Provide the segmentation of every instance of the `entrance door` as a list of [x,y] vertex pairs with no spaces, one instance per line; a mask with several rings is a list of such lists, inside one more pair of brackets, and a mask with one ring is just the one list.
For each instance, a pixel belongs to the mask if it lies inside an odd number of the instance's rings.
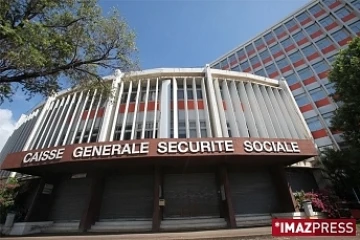
[[163,193],[165,201],[164,218],[179,218],[202,217],[219,217],[220,213],[219,198],[216,181],[215,174],[211,173],[193,173],[191,174],[166,174],[164,180],[164,191]]
[[105,179],[105,183],[99,219],[101,220],[130,219],[148,219],[152,218],[153,208],[153,175],[117,175],[115,176],[111,176]]
[[53,221],[77,221],[81,219],[84,210],[89,197],[90,192],[91,178],[79,178],[77,179],[65,179],[56,187],[55,192],[54,201],[51,209],[49,215],[49,219]]
[[271,213],[278,212],[279,206],[278,196],[269,171],[265,170],[258,170],[254,171],[248,170],[250,171],[232,172],[229,173],[229,182],[231,190],[232,200],[234,208],[235,214],[239,215],[242,214],[266,214]]

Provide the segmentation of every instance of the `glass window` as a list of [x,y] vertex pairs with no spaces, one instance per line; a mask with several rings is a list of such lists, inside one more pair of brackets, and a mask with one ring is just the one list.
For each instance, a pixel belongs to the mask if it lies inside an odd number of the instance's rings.
[[296,102],[299,107],[309,104],[310,102],[305,94],[301,94],[299,95],[294,97]]
[[333,55],[327,58],[327,59],[330,63],[331,65],[334,61],[335,62],[337,55],[335,55],[337,54]]
[[246,61],[240,64],[242,70],[245,70],[250,67],[250,65],[248,61],[246,59]]
[[350,35],[348,31],[343,28],[331,34],[334,39],[339,42],[340,41],[344,40],[345,39]]
[[241,70],[239,65],[235,65],[237,66],[231,68],[232,71],[239,71],[240,73]]
[[317,74],[324,72],[330,69],[329,65],[323,60],[313,65],[312,66],[314,70]]
[[350,11],[345,7],[343,7],[341,8],[335,12],[335,16],[336,15],[340,18],[342,18],[350,14]]
[[292,39],[290,37],[286,39],[281,42],[281,45],[284,47],[282,48],[286,48],[290,46],[294,43]]
[[270,51],[273,55],[279,52],[281,49],[279,44],[277,44],[273,46],[270,48]]
[[197,99],[203,99],[202,90],[202,89],[201,85],[196,85],[196,93]]
[[299,71],[298,70],[299,77],[300,75],[301,80],[305,80],[313,76],[313,73],[309,67],[307,67]]
[[315,117],[311,117],[313,118],[306,119],[306,122],[311,132],[322,129],[323,128],[318,117],[317,116]]
[[310,8],[309,11],[311,13],[314,15],[322,10],[322,6],[321,8],[320,4],[316,4],[316,5]]
[[298,82],[298,79],[295,73],[292,73],[292,74],[288,76],[285,78],[289,86],[290,86]]
[[335,83],[329,83],[325,85],[325,87],[330,94],[334,94],[336,92],[335,87]]
[[291,20],[285,23],[285,25],[287,28],[288,29],[289,29],[295,26],[296,25],[296,21],[293,19],[291,19]]
[[322,88],[315,88],[317,89],[310,90],[309,93],[311,96],[313,100],[313,101],[317,101],[322,99],[326,97],[327,96],[325,92]]
[[247,53],[248,53],[254,50],[254,48],[252,44],[250,44],[245,47]]
[[259,58],[257,56],[253,56],[255,57],[250,58],[250,61],[252,65],[254,65],[259,62]]
[[316,23],[315,23],[311,25],[305,29],[308,34],[310,35],[318,31],[319,29],[320,31],[320,28],[318,24]]
[[288,60],[285,58],[283,59],[282,59],[276,62],[278,66],[279,69],[281,69],[288,66],[289,64]]
[[270,54],[266,48],[264,51],[259,54],[261,59],[263,59],[263,60],[269,57],[270,55]]
[[221,67],[227,66],[228,64],[227,59],[225,59],[221,61]]
[[244,49],[239,49],[241,50],[237,51],[237,55],[239,59],[245,56],[245,52]]
[[270,64],[272,65],[266,66],[266,70],[268,74],[271,74],[277,71],[277,70],[274,64]]
[[295,17],[299,22],[302,22],[310,17],[308,13],[307,12],[303,12],[303,13]]
[[356,33],[360,33],[360,21],[358,21],[354,23],[349,25],[350,28]]
[[334,113],[332,112],[327,112],[329,113],[322,114],[322,116],[324,120],[325,121],[327,126],[330,127],[331,127],[331,121],[334,115]]
[[272,33],[270,32],[264,35],[264,39],[267,41],[272,40],[274,38]]
[[294,40],[297,42],[305,38],[305,35],[303,31],[299,31],[299,32],[293,35]]
[[255,75],[263,76],[266,76],[266,74],[264,70],[265,69],[261,69],[257,71],[256,70]]
[[327,37],[324,38],[320,40],[315,43],[320,49],[323,49],[331,45],[332,45],[332,41]]
[[310,45],[302,49],[301,49],[305,56],[307,57],[315,53],[316,51],[317,53],[317,51],[313,44],[310,44]]
[[302,56],[298,50],[297,52],[293,53],[290,55],[289,56],[290,59],[292,63],[294,63],[302,59]]
[[323,0],[323,4],[324,3],[328,6],[329,6],[336,2],[337,1],[339,0]]
[[320,20],[319,22],[324,28],[330,25],[331,24],[335,21],[333,16],[331,14],[326,17]]
[[232,54],[229,58],[229,62],[231,63],[237,60],[236,59],[236,58],[235,54]]
[[218,63],[212,67],[215,69],[221,69],[220,64],[221,63]]
[[353,6],[356,8],[360,10],[360,0],[354,0],[356,1],[352,1]]
[[274,33],[278,36],[284,32],[285,30],[286,29],[282,26],[280,26],[274,30]]
[[255,42],[255,46],[258,47],[262,45],[263,44],[264,44],[263,40],[260,38],[261,39],[257,39]]

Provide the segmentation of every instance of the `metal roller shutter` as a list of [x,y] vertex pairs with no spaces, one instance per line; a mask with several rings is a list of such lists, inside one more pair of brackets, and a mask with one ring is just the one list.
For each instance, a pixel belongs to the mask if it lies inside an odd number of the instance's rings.
[[89,197],[90,192],[91,178],[79,178],[77,179],[68,179],[64,180],[59,184],[55,190],[54,202],[50,211],[49,215],[49,219],[53,221],[71,221],[80,220],[82,216],[84,210]]
[[153,210],[153,175],[118,175],[116,176],[111,176],[106,179],[104,189],[102,202],[99,219],[101,220],[110,219],[148,219],[152,218]]
[[258,170],[260,171],[234,172],[229,173],[229,181],[231,190],[232,200],[234,208],[235,214],[265,214],[270,213],[277,212],[279,208],[279,203],[277,194],[276,189],[271,178],[269,171],[263,170]]
[[286,171],[287,179],[291,187],[293,192],[302,191],[309,192],[314,191],[318,191],[318,186],[312,171],[312,169],[304,168],[287,168]]
[[165,175],[164,184],[164,195],[165,201],[164,218],[176,218],[199,217],[220,217],[219,198],[216,181],[215,174],[209,173],[197,173],[195,174],[169,174]]

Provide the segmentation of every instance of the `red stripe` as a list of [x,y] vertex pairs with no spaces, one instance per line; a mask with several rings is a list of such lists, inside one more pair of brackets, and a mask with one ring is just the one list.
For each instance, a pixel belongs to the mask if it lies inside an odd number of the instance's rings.
[[350,41],[352,39],[351,36],[347,37],[346,39],[342,40],[339,42],[338,42],[340,46],[343,46],[347,44],[349,40]]
[[308,18],[302,21],[301,24],[302,25],[304,25],[310,22],[311,20],[311,19],[309,16]]
[[266,65],[266,63],[271,61],[271,57],[269,57],[263,60],[264,65],[265,63]]
[[320,16],[326,12],[324,11],[326,10],[322,9],[320,11],[315,14],[314,13],[314,17],[316,17],[316,18]]
[[249,57],[251,55],[256,52],[255,51],[255,50],[249,50],[251,51],[247,52]]
[[285,47],[285,51],[289,52],[290,51],[295,48],[295,44],[293,44],[291,45],[286,48]]
[[299,108],[302,113],[312,110],[313,108],[311,104],[306,104],[308,105],[305,105],[301,107],[299,107]]
[[274,54],[273,57],[276,58],[282,55],[283,53],[281,50],[280,51]]
[[231,62],[230,65],[232,66],[236,64],[237,62],[237,60],[235,60]]
[[245,72],[250,72],[251,70],[251,68],[249,67],[246,69],[242,71]]
[[273,78],[279,75],[279,73],[277,71],[269,75],[270,78]]
[[281,72],[284,73],[290,70],[291,70],[291,66],[289,65],[281,69]]
[[261,66],[260,62],[256,63],[254,66],[253,64],[253,69],[255,69],[260,66]]
[[340,6],[340,1],[336,1],[328,7],[331,9],[332,9],[338,6],[339,4]]
[[275,42],[275,39],[273,38],[267,41],[268,46],[269,45]]
[[286,32],[285,31],[283,32],[282,33],[278,35],[278,39],[280,39],[285,36],[286,36]]
[[306,58],[310,61],[314,59],[315,59],[321,55],[317,52],[314,53]]
[[299,26],[297,25],[295,25],[289,29],[289,32],[292,32],[296,30],[296,28],[297,30]]
[[105,108],[101,108],[98,110],[97,117],[99,118],[103,117],[105,110]]
[[129,105],[128,112],[134,112],[135,110],[135,103],[130,103]]
[[260,50],[265,47],[265,44],[261,44],[261,45],[256,47],[258,51],[259,50]]
[[303,80],[304,84],[304,85],[308,85],[312,83],[316,82],[316,78],[313,76],[305,80]]
[[229,65],[227,65],[221,68],[224,70],[225,70],[229,68]]
[[204,104],[203,100],[199,100],[197,101],[198,105],[198,109],[204,109]]
[[308,42],[308,39],[306,37],[304,38],[297,42],[297,43],[299,46],[303,44]]
[[124,103],[125,104],[120,104],[119,111],[120,113],[124,113],[125,112],[126,104]]
[[330,100],[326,97],[322,99],[315,102],[315,104],[317,107],[321,107],[327,105],[331,103]]
[[295,68],[296,67],[303,65],[305,62],[305,61],[306,60],[302,59],[298,61],[293,64]]
[[239,57],[239,61],[241,61],[245,59],[246,59],[246,55],[243,55]]
[[88,110],[84,110],[83,114],[82,115],[81,120],[85,120],[86,119],[88,114]]
[[312,39],[313,37],[313,39],[317,37],[318,37],[324,33],[320,30],[318,30],[318,31],[310,35]]
[[321,50],[324,54],[326,54],[336,49],[337,48],[333,45],[331,45]]
[[319,129],[321,130],[313,131],[312,134],[314,139],[323,138],[321,137],[326,137],[327,135],[326,131],[324,130],[326,129]]
[[299,82],[294,84],[290,86],[289,85],[290,90],[294,91],[295,90],[301,87],[301,85]]
[[328,31],[338,26],[337,22],[334,21],[334,22],[324,28]]
[[139,112],[143,112],[145,109],[145,103],[143,102],[142,101],[139,105],[139,109],[138,110]]
[[328,76],[328,72],[330,71],[327,70],[325,71],[318,74],[318,75],[320,79],[326,78]]

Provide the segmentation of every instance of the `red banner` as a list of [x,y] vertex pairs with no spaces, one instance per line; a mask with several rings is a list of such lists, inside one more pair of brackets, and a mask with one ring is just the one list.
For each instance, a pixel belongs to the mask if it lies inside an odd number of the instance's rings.
[[272,236],[356,236],[356,219],[272,219]]

